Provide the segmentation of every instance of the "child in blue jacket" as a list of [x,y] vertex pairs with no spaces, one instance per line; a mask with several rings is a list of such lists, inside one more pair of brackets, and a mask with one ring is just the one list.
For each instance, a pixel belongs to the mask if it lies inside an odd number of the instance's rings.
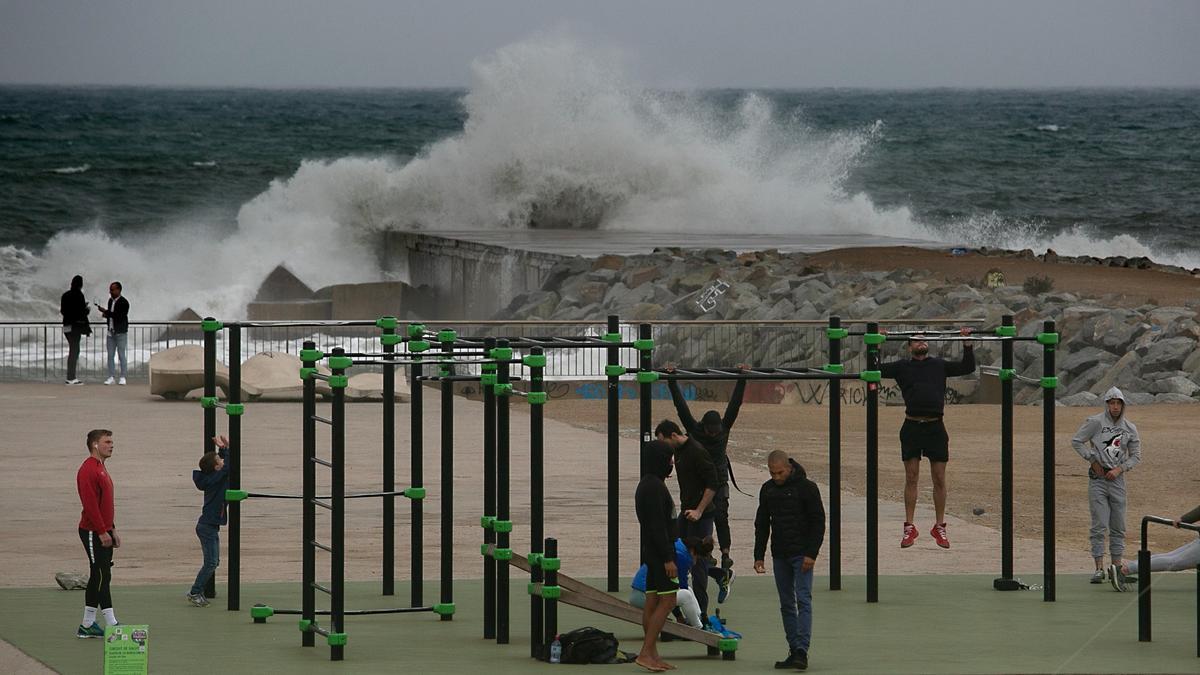
[[229,467],[226,462],[229,440],[224,436],[217,436],[213,440],[217,448],[217,452],[206,452],[200,460],[198,470],[193,470],[192,479],[197,489],[204,492],[203,508],[195,529],[200,542],[203,556],[203,564],[186,598],[195,607],[206,607],[211,603],[204,595],[204,589],[219,565],[219,528],[227,523],[225,492],[228,486]]
[[[684,621],[689,625],[699,629],[703,626],[699,604],[693,592],[689,587],[688,573],[694,560],[693,556],[702,545],[698,537],[689,537],[690,548],[683,540],[677,538],[674,543],[676,568],[679,576],[679,589],[676,595],[676,609],[682,612]],[[639,608],[644,607],[647,569],[643,563],[631,582],[630,604]],[[708,543],[711,552],[711,538]]]

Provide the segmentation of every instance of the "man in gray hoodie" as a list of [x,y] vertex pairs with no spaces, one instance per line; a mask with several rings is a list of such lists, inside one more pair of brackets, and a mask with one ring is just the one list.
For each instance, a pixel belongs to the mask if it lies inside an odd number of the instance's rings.
[[1112,565],[1122,566],[1125,547],[1126,486],[1124,474],[1139,463],[1141,456],[1140,439],[1137,428],[1125,415],[1126,400],[1122,392],[1113,386],[1104,394],[1105,410],[1086,419],[1072,439],[1072,447],[1089,465],[1089,507],[1091,519],[1090,537],[1091,551],[1095,564],[1095,572],[1090,580],[1094,585],[1105,581],[1105,568],[1103,562],[1105,536],[1107,532]]

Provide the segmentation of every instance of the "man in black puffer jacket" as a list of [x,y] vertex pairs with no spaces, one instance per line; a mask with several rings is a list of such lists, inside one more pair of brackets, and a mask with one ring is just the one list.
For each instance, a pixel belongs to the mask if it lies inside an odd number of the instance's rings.
[[754,568],[758,574],[765,573],[765,556],[768,539],[770,539],[774,575],[779,596],[783,623],[789,646],[789,655],[785,660],[775,663],[776,668],[807,669],[812,620],[811,597],[814,565],[824,538],[825,528],[825,513],[817,485],[808,479],[804,468],[782,451],[776,449],[768,457],[768,467],[771,477],[760,489],[759,504],[755,520]]

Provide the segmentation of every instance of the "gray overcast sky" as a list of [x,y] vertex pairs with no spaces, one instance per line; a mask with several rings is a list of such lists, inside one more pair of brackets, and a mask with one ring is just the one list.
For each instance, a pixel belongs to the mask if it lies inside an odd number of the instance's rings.
[[812,87],[816,86],[891,87],[1200,86],[1200,0],[894,0],[815,2],[674,0],[133,0],[0,0],[0,83],[262,86],[462,86],[469,83],[470,61],[542,31],[563,28],[588,41],[625,51],[639,81],[652,86]]

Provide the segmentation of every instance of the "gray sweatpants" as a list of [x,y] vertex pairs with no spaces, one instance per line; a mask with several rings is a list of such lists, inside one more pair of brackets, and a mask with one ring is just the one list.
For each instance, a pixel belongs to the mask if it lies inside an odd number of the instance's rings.
[[[1185,571],[1193,569],[1200,565],[1200,538],[1169,552],[1161,554],[1152,554],[1151,559],[1151,572],[1174,571]],[[1136,558],[1128,563],[1129,575],[1138,575],[1138,565]]]
[[1111,558],[1117,560],[1123,559],[1125,543],[1126,488],[1124,473],[1112,481],[1103,478],[1089,478],[1088,495],[1091,520],[1090,535],[1091,554],[1093,558],[1101,558],[1104,553],[1105,534],[1108,534],[1109,551]]

